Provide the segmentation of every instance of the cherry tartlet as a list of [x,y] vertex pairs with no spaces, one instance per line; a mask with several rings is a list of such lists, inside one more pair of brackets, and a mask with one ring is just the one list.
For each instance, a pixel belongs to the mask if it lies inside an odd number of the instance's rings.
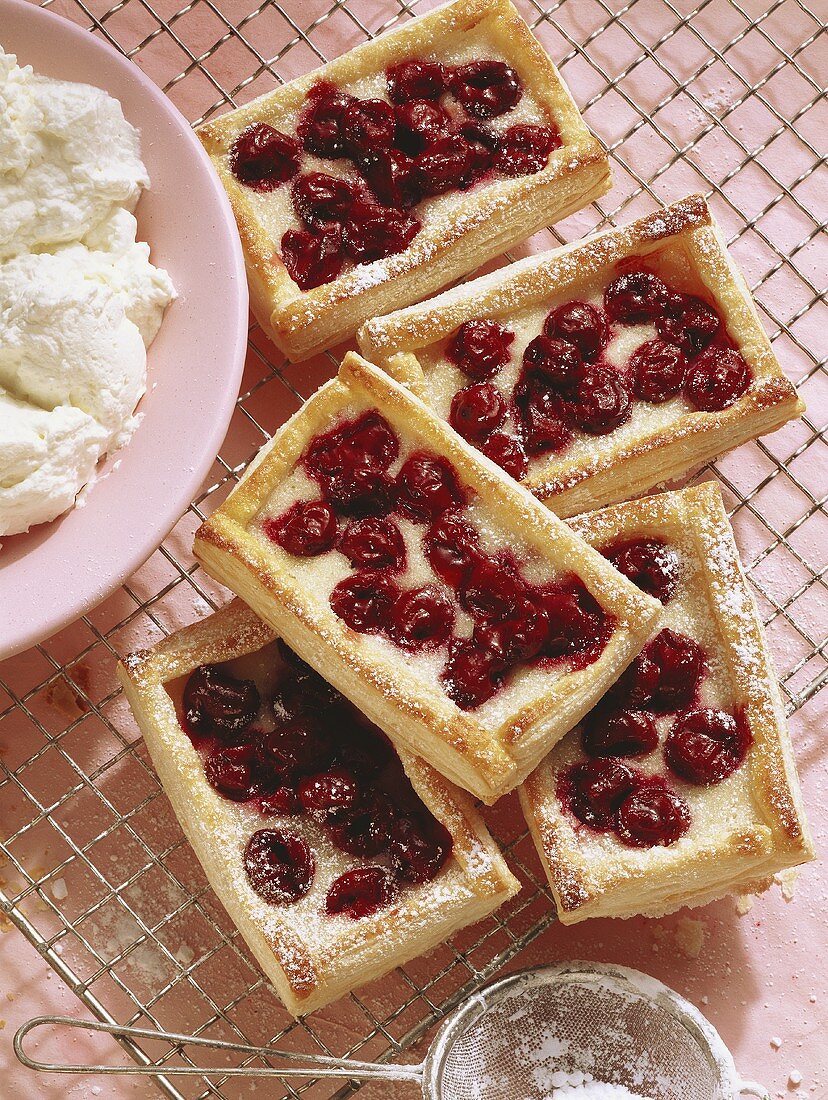
[[[183,688],[180,720],[202,759],[206,781],[223,799],[246,804],[265,821],[248,839],[243,855],[243,867],[251,888],[269,904],[292,905],[311,892],[320,858],[314,847],[317,833],[301,822],[313,823],[337,849],[351,857],[375,862],[345,871],[331,882],[324,904],[325,913],[358,919],[390,904],[405,884],[433,881],[452,854],[452,837],[423,804],[406,776],[399,758],[383,734],[281,642],[282,669],[264,696],[254,683],[224,665],[202,665],[189,676]],[[406,646],[418,646],[451,629],[451,623],[416,592],[410,609],[395,620]]]
[[285,229],[280,243],[280,256],[290,277],[303,292],[332,281],[349,265],[370,263],[405,251],[423,226],[416,210],[430,197],[467,189],[488,179],[520,177],[541,172],[561,140],[555,125],[520,124],[495,130],[489,122],[513,111],[525,94],[516,70],[501,60],[482,58],[456,67],[421,58],[410,58],[387,67],[384,98],[360,98],[324,79],[310,87],[293,135],[264,122],[254,122],[239,134],[229,150],[229,169],[241,186],[263,193],[288,185],[298,226]]
[[[547,666],[566,660],[574,670],[596,661],[610,638],[614,623],[576,577],[567,575],[554,584],[539,585],[526,579],[523,564],[509,552],[487,553],[467,511],[472,497],[447,459],[419,449],[405,455],[392,426],[374,411],[334,426],[310,440],[302,459],[303,469],[318,486],[322,498],[294,503],[279,515],[261,520],[261,533],[291,555],[302,558],[333,554],[346,558],[352,570],[334,584],[329,600],[332,609],[355,634],[379,634],[408,654],[439,650],[444,656],[440,682],[447,695],[463,710],[475,709],[496,694],[513,670],[528,664]],[[468,398],[456,404],[456,416],[466,436],[475,437],[481,420],[502,418],[505,410],[488,393],[489,383],[479,382],[459,394]],[[496,362],[507,344],[501,333],[489,328],[464,334],[456,348],[460,361],[475,347],[484,347],[487,358]],[[410,555],[403,534],[403,524],[433,573],[429,583],[412,585],[403,576]],[[472,620],[471,634],[458,632],[461,611]],[[349,522],[348,515],[382,512]]]

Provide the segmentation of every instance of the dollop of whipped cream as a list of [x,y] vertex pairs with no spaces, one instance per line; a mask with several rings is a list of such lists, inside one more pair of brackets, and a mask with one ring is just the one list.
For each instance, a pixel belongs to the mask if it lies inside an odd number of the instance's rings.
[[136,426],[135,408],[146,387],[146,349],[154,338],[175,291],[168,274],[150,263],[148,245],[136,241],[137,225],[132,212],[149,179],[140,157],[139,133],[125,120],[119,102],[98,88],[39,77],[0,48],[0,535],[14,534],[56,517],[71,506],[80,488],[92,478],[99,458],[127,442]]

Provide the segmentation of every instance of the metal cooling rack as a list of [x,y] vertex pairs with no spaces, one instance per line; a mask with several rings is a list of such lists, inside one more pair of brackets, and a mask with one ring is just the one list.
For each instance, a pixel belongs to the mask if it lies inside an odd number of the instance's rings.
[[[121,590],[68,631],[0,667],[0,728],[24,731],[33,752],[0,758],[0,819],[3,825],[0,907],[92,1014],[104,1022],[173,1029],[254,1044],[294,1045],[298,1050],[381,1059],[396,1057],[419,1041],[453,1005],[521,952],[550,922],[551,904],[533,848],[509,799],[488,816],[525,888],[501,912],[378,984],[298,1024],[284,1013],[215,900],[179,831],[113,676],[116,656],[206,613],[225,598],[189,555],[193,528],[222,500],[262,441],[334,367],[332,357],[298,369],[282,361],[254,325],[244,383],[230,431],[207,486],[151,560]],[[825,100],[818,80],[821,20],[802,0],[706,0],[692,8],[673,0],[563,0],[545,7],[533,0],[516,2],[560,67],[593,129],[606,141],[614,162],[616,186],[608,196],[543,236],[546,247],[699,189],[708,195],[752,286],[779,357],[815,407],[827,372],[810,351],[820,338],[820,292],[814,281],[821,239],[818,133]],[[195,123],[261,93],[429,6],[412,0],[264,0],[195,0],[179,8],[180,0],[51,0],[53,8],[101,36],[148,71]],[[816,694],[828,678],[826,639],[815,636],[815,609],[825,594],[824,564],[815,559],[826,543],[819,494],[825,479],[825,443],[808,413],[799,424],[744,448],[710,469],[722,483],[777,657],[790,714]],[[247,1097],[250,1084],[224,1077],[218,1061],[214,1077],[158,1081],[168,1097]],[[192,1064],[178,1049],[123,1041],[138,1064]],[[284,1096],[343,1097],[353,1090],[311,1082],[284,1087]]]

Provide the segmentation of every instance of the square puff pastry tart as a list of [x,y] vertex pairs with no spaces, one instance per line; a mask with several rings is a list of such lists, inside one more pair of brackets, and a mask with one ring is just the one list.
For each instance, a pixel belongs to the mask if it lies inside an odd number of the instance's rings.
[[[253,311],[266,333],[289,358],[302,360],[351,336],[363,321],[428,296],[548,224],[564,218],[609,189],[610,172],[607,154],[589,131],[552,62],[509,0],[457,0],[391,30],[324,66],[201,127],[198,133],[227,191],[243,242]],[[296,202],[297,173],[317,172],[347,180],[376,209],[390,212],[381,232],[375,222],[360,230],[364,202],[354,204],[344,191],[326,209],[324,196],[308,194]],[[285,232],[315,232],[336,220],[344,228],[341,242],[335,233],[320,255],[306,235],[292,238],[296,259],[288,259],[295,281],[283,262]],[[340,107],[351,96],[384,102],[365,119],[340,123]],[[245,168],[246,142],[263,123],[274,142],[270,181],[258,179],[267,167],[261,141],[250,146],[251,168]],[[386,82],[386,70],[412,62],[425,63],[425,72],[398,71],[393,92]],[[471,66],[468,84],[457,93],[451,76],[459,66]],[[387,156],[395,109],[398,123],[390,162]],[[474,148],[457,150],[470,133]],[[407,113],[411,101],[417,104],[410,127]],[[532,149],[540,134],[541,150]]]
[[401,746],[423,757],[444,775],[490,804],[516,786],[621,674],[640,649],[661,611],[659,603],[639,590],[526,491],[480,455],[404,387],[354,353],[347,354],[336,378],[324,385],[264,447],[224,505],[197,530],[193,551],[209,573],[232,589],[320,673]]
[[[218,700],[229,719],[239,718],[252,682],[258,686],[252,712],[256,734],[273,727],[273,714],[310,675],[328,704],[327,687],[307,669],[285,663],[272,632],[238,600],[219,612],[168,637],[153,648],[127,656],[117,671],[165,790],[211,884],[289,1012],[302,1016],[373,980],[446,939],[457,930],[486,916],[520,889],[470,800],[420,759],[400,751],[409,801],[421,801],[435,821],[446,852],[428,872],[401,882],[387,899],[367,894],[367,910],[326,912],[326,894],[339,874],[382,863],[383,855],[355,857],[336,844],[329,830],[309,813],[280,813],[259,796],[243,798],[236,788],[228,798],[219,792],[239,777],[232,771],[210,783],[206,777],[215,741],[201,724],[199,737],[184,728]],[[267,895],[273,880],[247,871],[252,838],[275,828],[311,853],[310,886],[299,868],[299,886],[287,901]],[[190,689],[207,665],[210,685],[218,682],[218,695],[206,697],[203,679]],[[245,743],[215,755],[247,752]],[[281,887],[296,887],[289,868]],[[235,729],[231,743],[238,745],[246,736]],[[379,875],[383,889],[392,880]],[[384,742],[390,760],[394,751]]]
[[692,196],[621,228],[604,231],[549,253],[537,255],[450,290],[432,300],[368,322],[358,334],[362,353],[406,382],[440,413],[563,517],[622,501],[682,474],[754,437],[773,431],[805,410],[794,388],[781,371],[744,280],[728,254],[723,236],[702,196]]
[[805,816],[781,698],[758,613],[744,575],[717,485],[709,483],[624,504],[572,520],[573,529],[666,602],[661,631],[599,708],[555,747],[519,790],[522,807],[549,880],[561,922],[571,924],[593,916],[663,915],[684,906],[698,906],[725,895],[763,891],[777,871],[811,860],[814,851]]

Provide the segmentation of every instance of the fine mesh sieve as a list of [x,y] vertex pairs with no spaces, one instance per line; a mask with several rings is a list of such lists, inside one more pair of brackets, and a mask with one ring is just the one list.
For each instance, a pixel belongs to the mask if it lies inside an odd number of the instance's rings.
[[552,1100],[558,1087],[566,1091],[588,1080],[615,1084],[649,1100],[735,1100],[746,1095],[770,1099],[763,1087],[739,1079],[732,1057],[712,1025],[688,1002],[656,980],[632,969],[591,963],[573,962],[517,973],[482,988],[445,1020],[421,1065],[399,1065],[371,1063],[311,1055],[157,1031],[50,1016],[30,1020],[15,1034],[14,1047],[18,1059],[29,1068],[52,1072],[117,1074],[211,1076],[216,1068],[170,1065],[168,1052],[161,1065],[96,1066],[49,1063],[31,1058],[24,1050],[24,1038],[36,1028],[51,1025],[107,1032],[118,1038],[167,1040],[176,1051],[188,1045],[270,1059],[288,1059],[294,1065],[221,1067],[223,1076],[379,1079],[420,1083],[425,1100]]

